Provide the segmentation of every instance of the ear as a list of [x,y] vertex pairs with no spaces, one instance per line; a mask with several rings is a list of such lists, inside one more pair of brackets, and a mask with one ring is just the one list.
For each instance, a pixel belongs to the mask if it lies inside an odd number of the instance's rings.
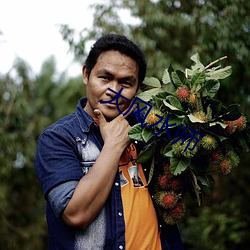
[[88,80],[86,65],[84,65],[82,69],[82,75],[83,81],[87,86]]

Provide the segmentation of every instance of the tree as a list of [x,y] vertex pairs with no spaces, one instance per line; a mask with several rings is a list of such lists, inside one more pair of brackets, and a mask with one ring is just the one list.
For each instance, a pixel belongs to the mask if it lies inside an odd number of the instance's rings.
[[42,249],[47,249],[47,230],[45,218],[45,202],[39,185],[36,176],[34,168],[34,157],[36,149],[36,143],[39,136],[43,129],[65,114],[73,112],[77,103],[77,99],[84,95],[84,90],[81,77],[70,79],[65,78],[65,74],[58,74],[56,71],[56,64],[53,57],[45,61],[40,72],[37,76],[33,76],[31,68],[22,59],[17,59],[9,73],[0,76],[0,136],[1,140],[0,153],[0,174],[1,178],[0,185],[0,196],[1,200],[0,207],[0,244],[3,249],[8,250],[27,249],[25,250]]

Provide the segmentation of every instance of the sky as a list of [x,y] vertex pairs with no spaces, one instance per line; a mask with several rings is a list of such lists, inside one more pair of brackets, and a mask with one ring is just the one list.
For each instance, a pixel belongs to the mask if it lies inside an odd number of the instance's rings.
[[10,70],[14,60],[18,57],[26,61],[30,66],[34,73],[40,72],[42,64],[49,56],[54,55],[56,59],[58,73],[66,70],[69,76],[81,75],[81,65],[73,62],[73,53],[69,51],[69,47],[67,42],[63,41],[59,31],[59,24],[67,24],[71,27],[79,31],[86,27],[90,28],[92,24],[92,19],[93,10],[89,9],[90,0],[72,0],[68,1],[62,0],[6,0],[0,2],[0,31],[3,33],[0,36],[0,74],[4,74]]

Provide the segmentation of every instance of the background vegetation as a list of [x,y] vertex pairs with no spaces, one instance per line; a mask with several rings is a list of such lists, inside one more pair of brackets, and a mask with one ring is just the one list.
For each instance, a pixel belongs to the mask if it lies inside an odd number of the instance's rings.
[[[126,35],[139,44],[146,54],[148,65],[148,76],[161,77],[164,69],[168,67],[170,63],[176,68],[183,68],[190,65],[190,55],[199,52],[202,61],[205,65],[222,56],[227,55],[228,59],[222,64],[233,66],[233,75],[224,81],[217,97],[227,104],[240,103],[242,112],[250,117],[250,2],[246,0],[188,0],[177,1],[145,0],[111,0],[100,4],[92,5],[95,10],[93,28],[84,30],[78,33],[66,24],[61,26],[62,39],[68,42],[79,63],[84,63],[86,44],[107,32],[118,32]],[[39,74],[33,76],[32,69],[22,59],[17,59],[12,68],[6,75],[0,75],[0,198],[0,249],[9,250],[23,249],[28,250],[46,249],[47,243],[47,235],[44,211],[45,205],[35,174],[33,163],[37,139],[43,129],[63,115],[74,111],[78,99],[86,94],[80,76],[72,79],[66,78],[64,74],[56,72],[55,58],[51,57],[44,63]],[[193,201],[188,201],[187,214],[184,220],[179,224],[186,249],[199,250],[219,250],[250,249],[250,217],[249,212],[250,193],[249,189],[250,175],[249,163],[250,159],[250,153],[242,157],[240,165],[229,177],[217,177],[216,184],[212,193],[204,197],[202,206],[198,207]],[[129,12],[133,17],[132,21],[125,20],[124,15]]]

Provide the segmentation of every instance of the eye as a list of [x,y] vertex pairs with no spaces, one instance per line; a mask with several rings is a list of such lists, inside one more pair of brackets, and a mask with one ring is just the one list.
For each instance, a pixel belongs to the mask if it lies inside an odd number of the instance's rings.
[[130,82],[125,82],[127,81],[120,83],[125,86],[132,86],[132,83]]
[[107,76],[100,76],[97,78],[99,78],[104,81],[108,81],[109,79],[109,77]]

